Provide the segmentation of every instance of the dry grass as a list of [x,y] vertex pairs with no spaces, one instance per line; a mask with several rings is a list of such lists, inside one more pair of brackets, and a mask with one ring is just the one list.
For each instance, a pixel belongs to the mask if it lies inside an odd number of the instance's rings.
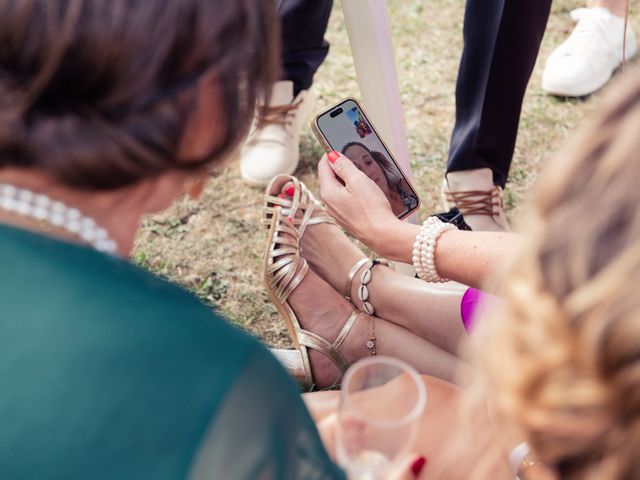
[[[255,333],[271,345],[286,346],[288,340],[282,324],[268,299],[261,280],[261,261],[264,237],[259,221],[263,192],[244,185],[240,179],[236,160],[214,175],[200,201],[181,201],[169,210],[146,221],[138,240],[134,258],[139,263],[187,287],[239,325]],[[446,159],[449,137],[454,118],[454,86],[462,44],[462,23],[464,4],[463,0],[389,0],[400,81],[415,182],[424,203],[424,212],[438,210],[437,193]],[[549,156],[578,125],[602,103],[598,93],[587,100],[564,100],[547,96],[540,90],[540,77],[544,61],[552,50],[573,28],[568,12],[579,5],[568,1],[556,1],[537,65],[524,104],[517,147],[506,197],[511,216],[526,202],[536,177]],[[332,47],[329,57],[316,76],[315,90],[320,94],[318,110],[346,96],[359,96],[340,6],[337,1],[327,35]],[[316,190],[315,165],[322,151],[307,129],[302,138],[302,160],[297,173],[312,189]],[[637,16],[633,16],[632,24],[637,26]]]

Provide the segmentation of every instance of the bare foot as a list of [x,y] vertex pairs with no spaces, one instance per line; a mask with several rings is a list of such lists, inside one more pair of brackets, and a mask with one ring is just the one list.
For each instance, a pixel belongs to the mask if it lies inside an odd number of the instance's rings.
[[[289,297],[289,304],[295,312],[302,328],[318,335],[331,343],[336,339],[353,310],[353,306],[348,302],[326,282],[310,269],[305,277]],[[339,350],[348,365],[369,354],[365,345],[369,337],[369,328],[370,317],[364,313],[360,313],[351,330]],[[330,359],[314,349],[308,348],[311,366],[316,389],[329,387],[336,384],[340,379],[342,374]]]
[[[287,302],[296,315],[301,328],[318,336],[331,344],[335,341],[355,309],[343,296],[311,269],[308,269],[304,277],[287,298]],[[338,350],[348,365],[369,353],[365,345],[369,338],[370,324],[370,317],[363,313],[358,312],[358,317]],[[316,389],[335,385],[343,374],[330,358],[318,351],[308,347],[311,368]],[[283,280],[282,274],[294,265],[285,261],[286,256],[293,260],[292,248],[298,243],[287,232],[287,228],[282,228],[277,235],[282,239],[282,243],[274,245],[275,251],[282,251],[282,256],[274,257],[272,265],[280,265],[281,270],[276,271],[273,278]],[[297,277],[304,264],[301,258],[296,264],[296,273],[288,272],[292,279]],[[281,217],[283,222],[294,228],[294,222]],[[307,229],[304,233],[305,237],[311,229]],[[284,289],[288,285],[278,285]],[[279,198],[285,198],[280,193]],[[313,229],[318,227],[314,224]]]

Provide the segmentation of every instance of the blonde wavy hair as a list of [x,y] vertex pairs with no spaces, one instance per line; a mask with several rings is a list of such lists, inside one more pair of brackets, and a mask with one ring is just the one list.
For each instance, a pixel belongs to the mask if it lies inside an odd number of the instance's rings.
[[573,139],[549,166],[538,187],[529,241],[525,250],[511,267],[502,288],[502,296],[507,300],[498,314],[481,326],[474,341],[476,360],[484,374],[484,401],[488,399],[495,410],[498,425],[513,425],[524,435],[536,457],[559,479],[640,479],[640,71],[634,70],[613,86],[605,109]]

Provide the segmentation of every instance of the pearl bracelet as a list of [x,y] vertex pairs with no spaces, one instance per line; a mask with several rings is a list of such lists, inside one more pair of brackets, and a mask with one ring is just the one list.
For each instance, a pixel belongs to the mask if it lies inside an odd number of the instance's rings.
[[433,216],[428,218],[423,224],[415,240],[413,247],[412,258],[414,267],[419,278],[430,283],[443,283],[449,280],[440,276],[436,270],[435,259],[435,252],[438,239],[443,232],[458,229],[455,225],[443,222],[438,218]]

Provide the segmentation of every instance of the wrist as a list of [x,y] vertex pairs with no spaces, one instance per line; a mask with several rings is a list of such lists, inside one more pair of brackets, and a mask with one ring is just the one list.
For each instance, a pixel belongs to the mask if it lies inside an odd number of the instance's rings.
[[375,235],[368,244],[378,255],[390,260],[406,263],[411,263],[413,242],[421,226],[397,219],[380,224],[376,230]]
[[442,249],[438,249],[439,240],[441,236],[450,231],[459,229],[451,223],[445,223],[436,216],[430,216],[422,225],[413,245],[412,256],[412,261],[418,277],[423,280],[429,283],[443,283],[449,280],[439,273],[436,267],[436,251]]

